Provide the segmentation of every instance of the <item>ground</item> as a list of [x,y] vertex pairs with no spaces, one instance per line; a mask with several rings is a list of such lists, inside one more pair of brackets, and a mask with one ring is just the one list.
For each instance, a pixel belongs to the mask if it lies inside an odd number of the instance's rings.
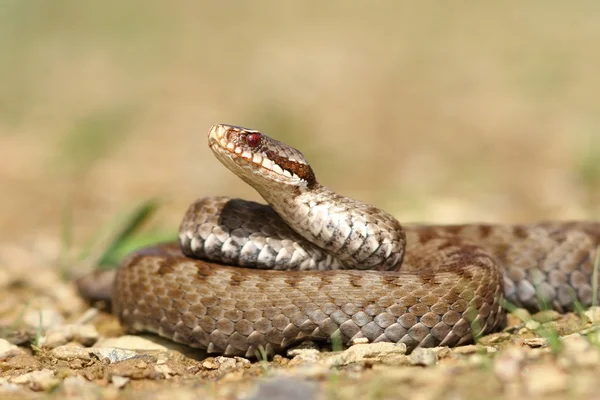
[[388,343],[358,343],[342,350],[326,344],[304,343],[282,355],[254,360],[235,357],[208,356],[202,351],[175,344],[152,335],[126,335],[115,317],[100,308],[91,307],[79,297],[73,282],[46,266],[53,247],[39,243],[30,248],[7,246],[0,248],[0,260],[8,266],[0,276],[0,298],[2,321],[0,338],[0,393],[2,398],[157,398],[261,399],[266,398],[307,399],[368,399],[533,398],[587,398],[595,393],[596,376],[600,371],[600,336],[594,323],[600,316],[600,308],[562,315],[550,310],[530,316],[525,310],[512,311],[505,330],[478,339],[476,344],[454,348],[417,349],[407,356],[404,345]]

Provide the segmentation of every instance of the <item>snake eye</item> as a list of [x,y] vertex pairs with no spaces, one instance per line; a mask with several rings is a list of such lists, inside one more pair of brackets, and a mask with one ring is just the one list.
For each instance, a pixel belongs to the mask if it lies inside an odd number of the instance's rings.
[[261,134],[259,133],[252,133],[247,135],[246,136],[246,142],[249,147],[254,148],[260,145],[261,141]]

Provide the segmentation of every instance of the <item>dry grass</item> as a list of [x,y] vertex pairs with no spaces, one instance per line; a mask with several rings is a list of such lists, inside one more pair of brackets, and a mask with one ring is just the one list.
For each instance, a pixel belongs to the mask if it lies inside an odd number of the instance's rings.
[[374,3],[265,1],[257,3],[168,2],[144,1],[86,3],[64,0],[50,2],[6,0],[0,9],[0,81],[0,157],[4,164],[0,171],[0,240],[39,234],[59,235],[63,208],[72,208],[76,243],[119,211],[147,198],[160,197],[169,201],[153,223],[158,227],[175,228],[187,204],[195,197],[218,193],[257,199],[256,195],[215,161],[205,143],[205,132],[213,122],[227,122],[261,129],[302,149],[313,163],[322,182],[346,194],[386,207],[401,219],[445,222],[466,220],[525,221],[547,218],[596,218],[600,209],[600,116],[597,38],[600,34],[600,5],[594,2],[452,3],[382,1]]

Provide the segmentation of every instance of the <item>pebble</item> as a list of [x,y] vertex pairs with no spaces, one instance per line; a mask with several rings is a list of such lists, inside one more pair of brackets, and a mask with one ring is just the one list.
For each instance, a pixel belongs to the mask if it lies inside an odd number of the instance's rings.
[[546,395],[561,392],[567,389],[568,379],[567,375],[557,367],[551,364],[539,364],[528,367],[528,370],[524,377],[526,387],[528,392],[533,395]]
[[415,348],[408,358],[411,365],[422,366],[431,366],[436,364],[438,359],[436,352],[431,349],[422,348]]
[[525,345],[532,348],[546,347],[548,344],[548,340],[545,338],[538,337],[540,338],[531,338],[523,339],[522,342]]
[[326,365],[322,363],[313,363],[309,364],[304,364],[297,367],[292,366],[285,370],[278,370],[272,373],[288,376],[295,378],[301,378],[313,380],[325,380],[331,377],[331,368]]
[[13,344],[4,339],[0,338],[0,361],[4,361],[17,355],[26,354],[24,350]]
[[20,385],[18,385],[14,383],[9,383],[7,379],[5,378],[0,378],[0,393],[5,392],[7,392],[14,396],[17,393],[13,393],[22,390]]
[[317,350],[313,349],[294,349],[296,350],[289,351],[288,354],[289,357],[293,357],[289,365],[292,366],[297,366],[301,364],[310,363],[315,363],[319,361],[321,357],[321,353]]
[[69,342],[74,341],[86,346],[90,346],[97,342],[99,335],[95,327],[89,324],[85,325],[67,324],[48,329],[45,335],[40,340],[40,345],[49,348],[53,348],[67,344]]
[[490,335],[484,336],[486,337],[481,338],[480,342],[485,345],[489,344],[490,345],[499,343],[507,340],[511,338],[511,334],[507,332],[498,332]]
[[229,357],[220,356],[216,357],[207,359],[202,362],[202,367],[209,370],[217,370],[222,373],[223,373],[237,369],[250,367],[251,364],[249,360],[239,357]]
[[496,348],[492,346],[485,346],[476,344],[461,346],[451,349],[452,353],[457,354],[467,355],[481,352],[484,353],[493,353],[498,352]]
[[165,364],[161,365],[155,365],[154,368],[155,371],[160,374],[166,379],[170,379],[173,374],[173,373],[169,366]]
[[51,353],[55,358],[66,361],[75,359],[86,360],[91,360],[92,349],[83,348],[71,345],[64,345],[52,349]]
[[597,347],[592,345],[587,338],[583,337],[578,334],[573,334],[562,338],[563,349],[558,360],[560,366],[566,369],[569,369],[573,367],[588,368],[592,368],[600,364],[600,351]]
[[502,351],[495,359],[493,365],[493,371],[499,380],[505,383],[510,383],[515,381],[520,378],[521,371],[524,366],[526,357],[525,351],[521,348],[515,347],[511,347]]
[[525,324],[525,328],[531,331],[533,331],[538,330],[541,326],[542,325],[538,322],[534,320],[528,320]]
[[101,360],[107,360],[110,364],[138,357],[141,357],[141,355],[134,351],[117,348],[106,348],[96,348],[90,349],[93,354],[97,356]]
[[455,354],[462,354],[464,355],[473,354],[479,351],[479,347],[473,344],[469,345],[459,346],[451,350]]
[[538,322],[543,324],[544,323],[555,321],[560,319],[561,318],[561,314],[557,311],[553,310],[546,310],[535,313],[532,317],[532,319]]
[[405,355],[406,351],[406,345],[403,343],[393,343],[381,342],[383,343],[360,344],[352,346],[340,354],[334,355],[327,360],[327,364],[330,366],[344,366],[352,363],[373,362],[381,362],[383,358],[390,356]]
[[119,389],[123,388],[130,382],[130,378],[118,375],[114,375],[112,376],[111,377],[111,381],[112,385]]
[[600,307],[598,306],[594,306],[596,307],[591,307],[584,312],[584,314],[590,322],[600,322]]
[[72,375],[74,376],[69,376],[64,379],[61,386],[61,393],[63,396],[63,398],[88,398],[89,393],[93,393],[98,391],[98,387],[94,384],[86,380],[83,376],[79,375]]
[[438,359],[442,359],[447,357],[451,355],[452,353],[452,349],[448,347],[435,347],[430,349],[435,352],[437,356]]
[[515,317],[519,319],[521,321],[528,321],[532,319],[532,317],[530,313],[525,309],[521,308],[517,308],[510,313],[510,315]]
[[297,351],[309,350],[313,350],[320,351],[320,348],[315,342],[307,340],[308,341],[304,341],[299,344],[295,346],[290,347],[287,352],[288,357],[293,357]]
[[51,389],[55,387],[60,383],[60,379],[57,378],[52,370],[48,369],[41,369],[43,370],[30,372],[25,374],[14,377],[10,379],[10,382],[23,385],[23,384],[27,384],[29,388],[35,391],[46,391]]
[[316,399],[318,394],[318,385],[314,382],[308,382],[303,380],[287,377],[278,377],[265,380],[259,383],[254,394],[249,397],[249,400],[261,400],[265,399],[274,400],[309,400]]

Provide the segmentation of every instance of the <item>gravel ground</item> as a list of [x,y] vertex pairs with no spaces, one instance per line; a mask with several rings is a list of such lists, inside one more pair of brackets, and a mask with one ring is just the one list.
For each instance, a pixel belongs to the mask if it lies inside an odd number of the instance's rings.
[[483,337],[475,344],[452,349],[444,347],[416,350],[406,356],[404,345],[357,343],[346,349],[337,351],[311,343],[305,343],[271,360],[249,360],[237,357],[208,357],[200,351],[177,345],[151,335],[130,336],[124,333],[113,316],[96,308],[91,308],[79,298],[72,283],[62,278],[55,267],[59,254],[57,244],[39,242],[27,247],[8,245],[0,247],[0,395],[3,399],[51,398],[136,399],[206,398],[225,399],[371,399],[540,398],[589,398],[596,393],[597,377],[600,371],[600,338],[592,321],[600,317],[600,309],[592,309],[580,314],[559,314],[549,310],[530,316],[522,309],[510,314],[508,327],[503,331]]

